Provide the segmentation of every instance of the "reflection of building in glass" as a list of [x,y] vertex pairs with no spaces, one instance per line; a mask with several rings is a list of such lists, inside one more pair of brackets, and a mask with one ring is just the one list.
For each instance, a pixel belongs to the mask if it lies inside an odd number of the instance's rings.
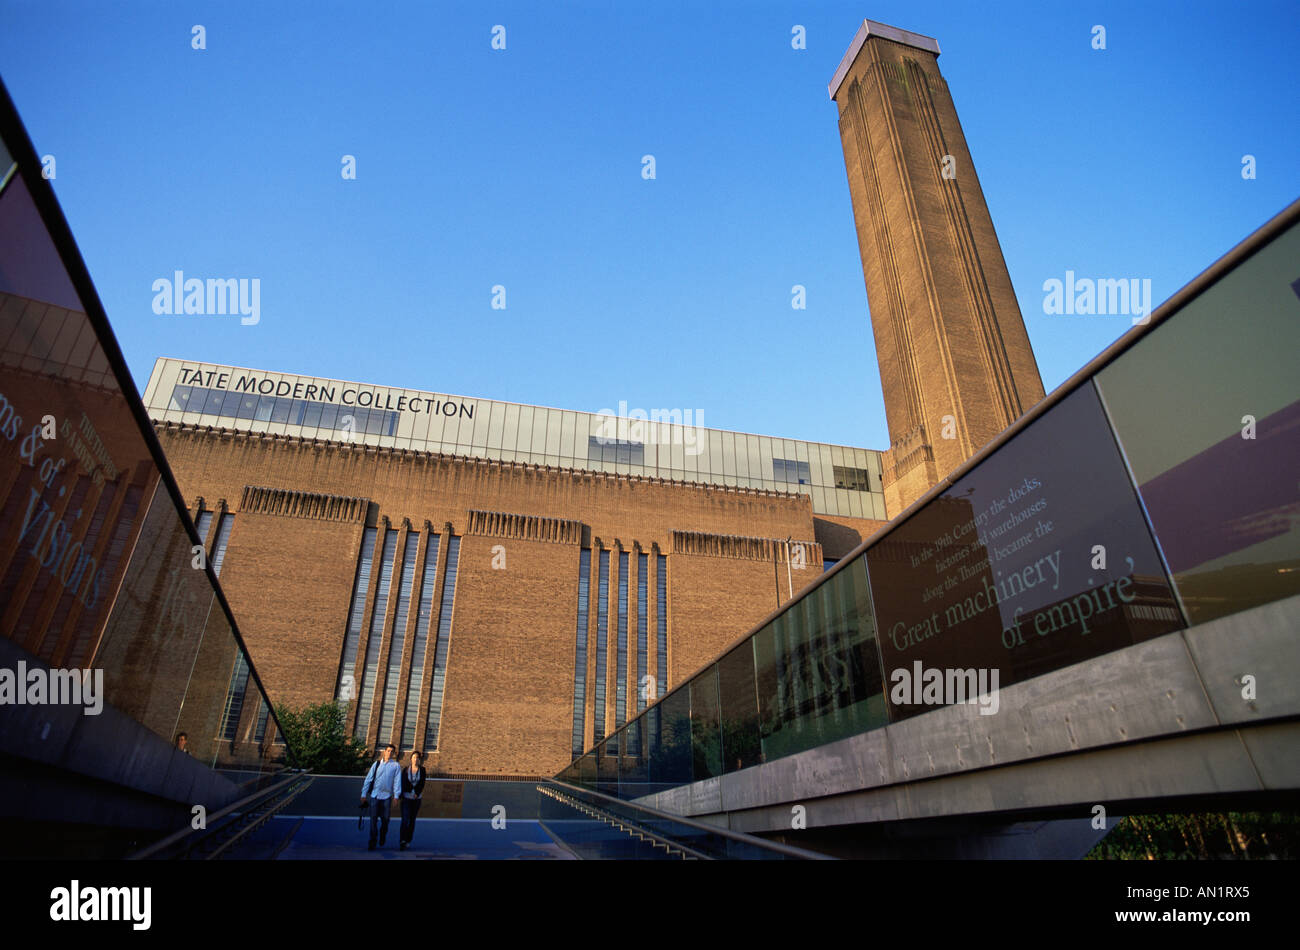
[[[1293,359],[1300,342],[1300,296],[1295,291],[1295,261],[1300,258],[1300,227],[1290,222],[1291,208],[1269,225],[1278,232],[1244,262],[1224,272],[1182,307],[1170,327],[1145,335],[1096,374],[1096,381],[1175,581],[1182,607],[1191,623],[1200,623],[1300,593],[1300,487],[1293,475],[1300,467],[1300,394]],[[1195,394],[1187,394],[1187,380],[1196,380]]]
[[[6,374],[0,405],[0,427],[17,467],[5,487],[3,525],[17,529],[0,551],[0,631],[55,666],[86,665],[126,566],[123,556],[131,548],[144,516],[140,501],[152,495],[155,473],[118,449],[123,439],[138,435],[124,398],[109,377],[93,331],[84,314],[9,294],[0,294],[6,329],[0,360]],[[51,439],[31,432],[48,416],[53,422]]]
[[1168,584],[1162,576],[1127,575],[1098,586],[1091,586],[1037,607],[1022,619],[1024,649],[1017,651],[1011,682],[1021,680],[1077,662],[1083,655],[1081,644],[1087,655],[1098,655],[1161,635],[1182,626],[1181,617]]
[[[1295,591],[1300,581],[1300,553],[1293,537],[1300,523],[1300,499],[1295,488],[1271,477],[1280,466],[1300,472],[1300,404],[1299,400],[1260,419],[1255,440],[1246,440],[1237,431],[1140,486],[1153,521],[1160,527],[1170,568],[1179,579],[1184,604],[1192,618],[1210,619],[1222,613],[1226,593],[1231,592],[1231,603],[1237,608],[1270,602]],[[1193,522],[1188,516],[1189,508],[1202,506],[1204,497],[1216,498],[1212,524]]]
[[[159,471],[142,440],[137,423],[105,357],[100,338],[85,313],[3,293],[0,302],[7,324],[2,358],[5,371],[0,430],[12,432],[14,470],[5,484],[3,525],[8,537],[0,549],[0,633],[55,668],[88,668],[107,665],[106,678],[121,710],[169,736],[196,656],[175,646],[200,632],[213,592],[191,566],[191,544],[165,495],[158,495]],[[249,714],[267,713],[242,655],[232,654],[221,727],[206,735],[203,727],[190,734],[190,754],[232,763],[270,750],[252,742],[253,717],[238,718],[247,693]],[[227,514],[220,523],[212,567],[219,572],[230,520]]]
[[[118,856],[131,845],[188,826],[195,803],[215,811],[245,795],[248,782],[282,766],[285,748],[264,741],[275,725],[212,572],[195,551],[195,540],[161,452],[147,427],[128,372],[39,165],[5,97],[0,97],[0,373],[0,667],[83,686],[82,701],[102,686],[97,702],[69,710],[66,694],[27,693],[23,707],[6,708],[0,739],[5,781],[25,794],[0,801],[0,821],[10,850],[38,840],[42,857],[55,856],[63,839],[75,840],[78,855]],[[68,835],[59,818],[70,814],[96,833]],[[32,813],[30,802],[59,801],[57,812]],[[265,727],[255,740],[251,734],[259,712]],[[187,735],[185,752],[175,745],[179,732]]]

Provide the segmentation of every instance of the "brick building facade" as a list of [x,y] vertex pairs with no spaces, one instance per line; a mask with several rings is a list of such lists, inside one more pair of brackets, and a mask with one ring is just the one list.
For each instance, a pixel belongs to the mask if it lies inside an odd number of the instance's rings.
[[161,444],[197,524],[205,525],[210,549],[221,548],[220,580],[271,699],[294,707],[335,698],[348,702],[348,727],[371,747],[384,742],[428,751],[431,772],[551,774],[686,678],[822,572],[824,559],[842,555],[882,524],[879,519],[815,514],[812,492],[721,484],[403,447],[397,435],[306,437],[291,420],[274,431],[250,431],[254,420],[217,418],[226,425],[198,424],[165,407],[176,385],[155,385],[171,361],[160,361],[145,398]]

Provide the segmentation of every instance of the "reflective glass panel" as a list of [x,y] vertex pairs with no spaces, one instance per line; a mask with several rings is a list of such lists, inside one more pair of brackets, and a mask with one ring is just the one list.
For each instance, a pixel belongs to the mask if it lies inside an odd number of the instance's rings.
[[1203,292],[1102,370],[1096,379],[1192,624],[1300,593],[1300,370],[1296,364],[1300,348],[1300,228],[1298,224],[1278,237]]

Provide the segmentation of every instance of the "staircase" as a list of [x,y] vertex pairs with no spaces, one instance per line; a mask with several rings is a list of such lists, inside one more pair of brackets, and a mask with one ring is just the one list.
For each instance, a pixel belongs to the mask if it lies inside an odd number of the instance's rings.
[[584,802],[573,796],[559,790],[538,784],[538,791],[588,817],[599,821],[641,843],[639,850],[644,853],[633,855],[639,858],[685,860],[712,860],[708,856],[677,842],[672,841],[650,830],[623,816],[617,816]]

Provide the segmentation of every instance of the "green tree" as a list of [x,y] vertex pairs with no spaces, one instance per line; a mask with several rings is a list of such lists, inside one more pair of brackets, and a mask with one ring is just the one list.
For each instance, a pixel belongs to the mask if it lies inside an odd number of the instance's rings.
[[323,702],[306,706],[296,711],[283,704],[276,704],[276,715],[289,747],[297,753],[293,765],[321,774],[361,775],[366,771],[369,760],[365,746],[346,734],[345,725],[346,709],[335,702]]
[[1274,859],[1293,860],[1300,851],[1300,814],[1292,812],[1230,812],[1127,816],[1123,819],[1088,853],[1087,858],[1103,860],[1186,860]]

